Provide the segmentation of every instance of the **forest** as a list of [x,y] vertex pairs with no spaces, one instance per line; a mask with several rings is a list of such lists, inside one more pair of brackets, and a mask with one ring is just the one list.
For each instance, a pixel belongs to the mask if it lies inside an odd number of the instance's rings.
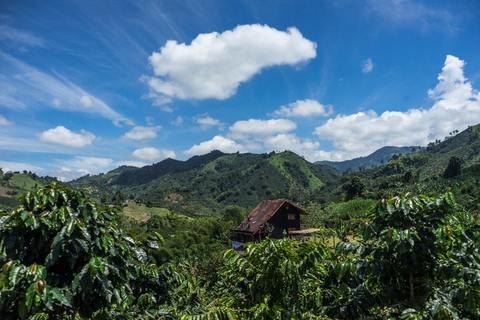
[[[480,153],[479,126],[474,126],[465,131],[406,154],[389,154],[368,166],[364,157],[359,166],[342,172],[322,164],[312,164],[291,152],[252,155],[213,153],[184,162],[171,160],[141,169],[122,167],[106,174],[85,177],[69,183],[61,183],[50,177],[39,177],[27,172],[1,173],[2,211],[0,218],[0,314],[2,319],[361,319],[474,319],[480,317],[480,225],[478,218],[480,195]],[[309,212],[305,228],[318,227],[317,240],[294,241],[287,237],[246,244],[244,257],[229,248],[230,229],[235,228],[261,199],[288,198]]]

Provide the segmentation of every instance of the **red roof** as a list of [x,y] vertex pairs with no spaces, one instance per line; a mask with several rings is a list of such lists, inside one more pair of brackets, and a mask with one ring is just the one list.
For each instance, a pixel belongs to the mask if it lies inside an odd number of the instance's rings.
[[311,214],[306,211],[285,199],[277,199],[275,200],[266,200],[261,202],[249,215],[234,231],[252,233],[254,234],[258,232],[260,228],[266,222],[285,204],[287,204],[298,210],[302,214]]

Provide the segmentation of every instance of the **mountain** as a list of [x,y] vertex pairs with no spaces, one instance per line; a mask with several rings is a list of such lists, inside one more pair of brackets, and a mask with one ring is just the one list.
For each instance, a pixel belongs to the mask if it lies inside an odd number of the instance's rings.
[[478,211],[477,205],[480,194],[480,124],[470,127],[462,132],[454,132],[443,140],[439,140],[429,143],[427,147],[413,153],[406,154],[401,156],[395,155],[383,165],[350,173],[344,172],[340,179],[315,193],[310,199],[315,202],[322,203],[338,202],[343,200],[347,189],[351,186],[351,181],[355,176],[360,178],[366,190],[360,197],[376,199],[386,198],[403,193],[434,195],[444,193],[450,189],[454,191],[455,195],[461,204],[467,208]]
[[373,153],[367,156],[363,157],[356,158],[349,160],[334,162],[336,161],[318,161],[314,163],[317,164],[327,165],[333,167],[342,172],[349,170],[349,172],[359,171],[359,167],[366,167],[366,169],[370,169],[372,166],[372,164],[378,166],[388,162],[388,159],[391,159],[394,154],[400,155],[401,154],[406,154],[419,149],[420,147],[415,147],[411,146],[405,147],[386,146],[379,149]]
[[261,200],[285,197],[294,201],[298,200],[320,188],[327,183],[331,183],[339,178],[341,173],[334,168],[312,164],[294,153],[287,151],[280,153],[259,154],[243,153],[225,154],[219,151],[213,151],[207,155],[195,156],[186,161],[167,159],[155,164],[139,168],[123,166],[104,174],[91,176],[85,176],[66,184],[75,187],[83,187],[90,191],[93,198],[100,199],[104,193],[110,200],[119,190],[127,196],[131,194],[150,205],[168,208],[181,213],[196,213],[214,211],[222,206],[235,204],[244,207],[255,207]]

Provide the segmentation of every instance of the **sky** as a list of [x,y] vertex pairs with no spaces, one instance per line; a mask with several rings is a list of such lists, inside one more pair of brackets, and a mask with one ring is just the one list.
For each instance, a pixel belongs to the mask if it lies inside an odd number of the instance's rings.
[[228,153],[259,153],[290,150],[313,162],[321,160],[339,161],[367,155],[384,146],[423,146],[480,122],[480,2],[475,0],[441,1],[388,0],[288,1],[230,1],[218,0],[134,1],[102,0],[42,1],[0,1],[0,167],[5,171],[30,171],[68,181],[87,174],[105,173],[122,165],[145,166],[169,158],[184,160],[216,150]]

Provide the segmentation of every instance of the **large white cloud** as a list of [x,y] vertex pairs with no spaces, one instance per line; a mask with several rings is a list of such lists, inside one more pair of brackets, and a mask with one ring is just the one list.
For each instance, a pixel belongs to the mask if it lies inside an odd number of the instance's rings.
[[231,134],[230,134],[232,138],[245,138],[252,135],[257,136],[261,136],[272,135],[280,133],[285,133],[293,130],[297,128],[296,123],[290,120],[286,119],[276,119],[264,120],[254,119],[245,120],[235,122],[232,126],[229,127]]
[[50,129],[42,133],[38,134],[38,137],[41,142],[56,144],[71,147],[84,147],[92,144],[92,141],[96,138],[95,135],[89,132],[82,129],[80,133],[76,133],[71,131],[63,126],[57,126],[56,128]]
[[469,125],[480,123],[480,94],[471,85],[464,76],[463,69],[465,62],[456,57],[448,55],[446,58],[444,67],[438,77],[439,82],[435,88],[428,91],[429,97],[435,100],[434,105],[429,110],[419,109],[411,109],[405,112],[387,111],[378,116],[373,110],[349,115],[339,115],[335,118],[329,120],[323,125],[316,128],[315,133],[320,139],[332,140],[336,151],[330,155],[336,156],[338,160],[366,155],[385,145],[407,146],[412,145],[427,145],[430,141],[447,136],[454,130],[464,130]]
[[217,135],[211,140],[203,142],[198,145],[194,145],[193,147],[188,150],[182,151],[183,154],[190,155],[200,155],[205,154],[213,150],[219,150],[226,153],[233,153],[238,151],[242,152],[246,151],[245,147],[240,144],[238,144],[233,140]]
[[308,99],[304,100],[297,100],[296,102],[288,104],[287,106],[282,106],[272,114],[277,116],[292,117],[306,117],[323,116],[327,116],[333,113],[333,107],[330,105],[323,105],[315,100]]
[[302,36],[298,29],[292,27],[283,32],[265,25],[254,24],[256,25],[241,25],[231,30],[220,33],[199,34],[189,45],[170,40],[158,52],[154,52],[149,58],[150,63],[157,77],[142,76],[142,80],[148,83],[154,91],[168,97],[175,97],[181,99],[205,99],[209,98],[222,99],[228,98],[235,94],[237,89],[240,84],[247,81],[264,68],[279,65],[293,65],[304,62],[316,57],[316,44]]
[[146,147],[144,148],[138,149],[133,152],[132,155],[135,158],[151,162],[166,158],[176,158],[176,155],[174,151],[162,149],[157,149],[153,147]]
[[136,126],[129,132],[122,136],[123,139],[141,140],[146,139],[151,139],[157,137],[157,135],[156,131],[160,130],[163,127],[159,126],[151,126],[147,127],[143,126]]

